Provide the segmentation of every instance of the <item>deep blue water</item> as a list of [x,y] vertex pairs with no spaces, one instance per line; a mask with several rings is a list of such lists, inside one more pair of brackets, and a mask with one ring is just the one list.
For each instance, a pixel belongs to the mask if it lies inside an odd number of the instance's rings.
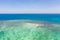
[[60,23],[60,14],[0,14],[0,20],[15,20],[24,19],[28,20],[26,19],[35,20],[40,20],[53,22]]

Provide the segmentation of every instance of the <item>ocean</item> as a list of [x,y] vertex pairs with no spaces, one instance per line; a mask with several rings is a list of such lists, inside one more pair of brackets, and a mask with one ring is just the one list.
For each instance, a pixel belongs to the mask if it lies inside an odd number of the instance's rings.
[[60,40],[60,14],[0,14],[0,40]]
[[0,14],[0,20],[18,20],[22,19],[27,20],[40,20],[53,22],[60,23],[60,14]]

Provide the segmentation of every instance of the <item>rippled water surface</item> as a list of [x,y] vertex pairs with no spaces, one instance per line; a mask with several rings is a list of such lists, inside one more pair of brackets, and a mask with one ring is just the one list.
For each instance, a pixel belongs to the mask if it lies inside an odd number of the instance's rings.
[[1,22],[0,27],[0,40],[60,40],[60,24],[51,23],[49,22],[41,21],[27,20],[8,20],[4,21],[1,21],[0,24]]
[[60,14],[0,14],[0,40],[60,40]]

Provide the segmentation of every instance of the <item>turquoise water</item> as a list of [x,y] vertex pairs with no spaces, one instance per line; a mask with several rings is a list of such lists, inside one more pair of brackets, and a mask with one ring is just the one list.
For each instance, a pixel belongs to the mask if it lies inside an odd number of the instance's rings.
[[60,14],[56,14],[58,13],[54,14],[0,14],[0,20],[17,20],[24,19],[24,20],[26,19],[29,20],[27,19],[32,20],[40,20],[53,22],[60,23]]
[[[49,15],[49,14],[11,14],[9,15],[9,14],[6,14],[4,15],[4,14],[2,14],[0,15],[0,40],[60,40],[60,15],[59,14],[56,14],[54,15],[54,14],[51,14]],[[42,25],[42,23],[39,22],[36,22],[36,21],[43,21],[44,22],[43,25]],[[35,23],[38,23],[41,24],[41,25],[38,26],[36,26],[36,24]],[[20,21],[21,20],[23,19],[23,20],[26,20],[26,21]],[[34,20],[30,22],[30,20]],[[34,21],[35,19],[36,21]],[[28,23],[27,25],[26,23]],[[31,23],[30,25],[29,23]],[[33,22],[34,24],[32,24]],[[15,20],[16,20],[16,21]],[[18,20],[19,20],[19,21]],[[29,21],[28,20],[29,20]],[[42,26],[41,25],[42,25]]]

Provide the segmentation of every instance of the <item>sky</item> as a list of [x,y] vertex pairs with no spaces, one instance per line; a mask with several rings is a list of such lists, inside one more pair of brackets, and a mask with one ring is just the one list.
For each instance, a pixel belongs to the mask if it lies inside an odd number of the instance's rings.
[[0,0],[0,13],[60,13],[60,0]]

